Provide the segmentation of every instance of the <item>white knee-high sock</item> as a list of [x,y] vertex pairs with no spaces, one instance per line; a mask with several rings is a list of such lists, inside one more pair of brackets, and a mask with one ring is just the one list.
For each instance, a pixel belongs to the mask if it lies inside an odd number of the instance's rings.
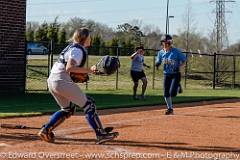
[[172,102],[172,101],[171,97],[164,97],[165,101],[167,105],[168,109],[173,109]]

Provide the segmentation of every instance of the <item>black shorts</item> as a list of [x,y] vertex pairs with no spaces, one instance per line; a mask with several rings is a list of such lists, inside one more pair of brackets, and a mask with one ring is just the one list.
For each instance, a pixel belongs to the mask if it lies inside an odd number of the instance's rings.
[[134,82],[138,82],[140,78],[141,80],[143,77],[147,77],[146,76],[144,72],[144,71],[139,72],[137,71],[132,71],[131,69],[131,75],[132,79]]

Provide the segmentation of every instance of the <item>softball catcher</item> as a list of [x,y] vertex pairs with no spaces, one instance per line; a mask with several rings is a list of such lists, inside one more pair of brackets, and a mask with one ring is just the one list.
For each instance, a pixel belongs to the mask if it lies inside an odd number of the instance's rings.
[[[90,46],[90,42],[91,40],[88,28],[82,28],[77,30],[76,30],[72,38],[72,43],[65,48],[60,55],[58,61],[54,64],[49,77],[47,81],[49,90],[57,102],[61,109],[53,114],[50,119],[48,123],[44,124],[39,133],[38,134],[43,141],[50,142],[54,142],[55,138],[53,131],[54,129],[64,122],[64,120],[70,117],[74,114],[76,105],[81,107],[84,111],[86,119],[91,127],[94,131],[96,135],[97,141],[97,145],[107,141],[112,140],[118,136],[118,132],[112,132],[113,127],[109,127],[104,129],[100,119],[96,110],[96,107],[94,99],[85,95],[76,83],[79,82],[85,82],[89,80],[88,73],[92,73],[94,74],[98,72],[96,65],[93,66],[89,69],[84,67],[86,60],[87,56],[87,52],[85,48]],[[117,70],[111,70],[111,73],[113,73]]]

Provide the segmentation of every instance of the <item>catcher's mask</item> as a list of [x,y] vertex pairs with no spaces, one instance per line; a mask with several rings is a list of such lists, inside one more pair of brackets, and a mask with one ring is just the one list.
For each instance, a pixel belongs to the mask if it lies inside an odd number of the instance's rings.
[[107,55],[103,57],[102,56],[102,60],[101,58],[100,60],[96,65],[97,70],[99,74],[103,74],[110,75],[116,72],[117,69],[120,68],[120,62],[118,58],[116,57],[111,56]]
[[161,44],[164,42],[168,43],[170,46],[173,42],[172,36],[171,36],[167,34],[163,36],[162,36],[161,40]]

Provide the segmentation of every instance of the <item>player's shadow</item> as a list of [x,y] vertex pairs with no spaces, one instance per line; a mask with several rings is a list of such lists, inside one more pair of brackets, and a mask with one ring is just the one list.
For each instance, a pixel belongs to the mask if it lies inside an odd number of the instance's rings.
[[[212,152],[231,152],[238,153],[240,152],[240,148],[229,147],[219,146],[193,146],[190,144],[182,142],[142,142],[138,141],[122,140],[113,140],[115,141],[107,142],[103,145],[120,147],[119,146],[133,147],[140,148],[138,147],[145,148],[154,148],[167,150],[186,151],[193,151]],[[23,133],[8,133],[4,134],[0,134],[0,141],[13,141],[13,140],[19,143],[29,141],[40,141],[39,137],[35,134]],[[96,139],[92,138],[78,138],[60,137],[56,136],[56,142],[53,144],[60,145],[79,145],[77,146],[83,145],[81,146],[90,145],[96,145]]]
[[[146,148],[154,148],[167,150],[184,151],[192,151],[211,152],[231,152],[238,153],[240,152],[240,148],[229,147],[217,146],[192,146],[191,144],[180,142],[141,142],[137,141],[121,140],[113,140],[115,141],[107,142],[104,144],[102,145],[109,146],[114,146],[119,147],[123,146],[127,147]],[[58,138],[58,140],[56,143],[56,144],[61,145],[79,145],[95,145],[96,140],[94,139],[85,139],[67,138]]]
[[13,133],[2,133],[0,136],[0,141],[12,141],[12,140],[20,142],[22,141],[26,142],[27,141],[34,141],[39,140],[39,136],[38,138],[37,134],[27,133],[23,133],[15,132]]
[[[197,97],[185,96],[179,96],[181,97],[176,97],[177,101],[176,99],[177,103],[173,106],[176,108],[199,107],[197,106],[208,105],[216,104],[229,103],[240,102],[240,99],[233,98],[231,99],[223,97],[211,97],[211,99],[210,99],[202,100],[207,97],[200,97],[202,96],[195,98]],[[141,102],[143,101],[139,100],[140,105],[139,103],[130,105],[132,104],[131,103],[127,106],[126,107],[124,106],[119,108],[107,109],[104,107],[102,108],[106,110],[99,110],[98,112],[102,115],[117,114],[122,113],[137,112],[146,111],[157,110],[161,110],[166,109],[166,107],[165,102],[161,99],[159,99],[159,104],[147,105],[141,104]],[[235,107],[218,107],[224,109],[230,109]],[[126,97],[124,98],[125,95],[123,95],[123,99],[127,99]],[[218,98],[218,100],[211,100],[216,98]],[[191,99],[195,99],[194,101]],[[191,100],[190,101],[190,102],[187,101]],[[152,97],[155,98],[157,97]]]
[[[144,147],[158,147],[158,145],[170,145],[168,146],[175,145],[188,145],[187,143],[175,142],[145,142],[129,141],[116,140],[107,142],[106,143],[102,145],[112,145],[127,146]],[[56,144],[69,145],[85,145],[87,141],[88,146],[89,145],[95,145],[96,139],[88,139],[78,138],[62,137],[58,137],[56,142],[55,142]],[[92,143],[93,141],[94,143],[94,144]]]
[[236,116],[230,115],[228,116],[217,116],[217,118],[230,119],[240,119],[240,116]]
[[218,106],[216,107],[212,107],[214,108],[227,109],[231,109],[236,107],[232,107],[228,106],[229,107],[222,106]]
[[240,152],[240,148],[229,147],[215,146],[191,146],[191,145],[186,143],[172,142],[168,143],[164,142],[146,142],[128,141],[117,140],[113,142],[105,145],[125,146],[135,147],[152,148],[156,148],[168,150],[172,150],[183,151],[181,150],[190,151],[195,151],[212,152],[234,152],[238,153]]
[[214,118],[229,119],[240,119],[240,116],[227,115],[225,116],[219,116],[207,115],[203,115],[189,114],[185,114],[181,116],[191,117],[195,117],[210,118]]
[[[88,128],[90,129],[81,130],[77,131],[66,132],[68,133],[65,132],[64,134],[73,135],[79,134],[79,135],[87,133],[93,133],[92,129]],[[142,125],[119,125],[115,124],[114,127],[115,128],[119,129],[128,128],[136,127],[140,127]],[[57,133],[57,132],[58,131],[54,132]]]
[[[24,133],[18,132],[13,132],[9,133],[1,133],[0,136],[0,141],[16,141],[20,143],[20,142],[33,141],[40,140],[40,139],[36,132],[35,134],[34,132],[30,133],[22,132]],[[81,130],[76,132],[70,133],[72,132],[67,133],[67,135],[74,135],[79,134],[77,135],[81,136],[81,134],[90,133],[92,133],[92,130],[88,129],[84,130]],[[116,127],[119,129],[122,128],[128,128],[142,126],[140,125],[121,125]],[[56,130],[55,136],[56,134],[56,139],[61,140],[71,141],[73,139],[69,138],[63,138],[61,134],[59,137]],[[79,139],[78,143],[79,142],[90,142],[97,141],[94,139]],[[17,131],[16,129],[12,129],[12,131]],[[26,131],[25,129],[24,131]]]

